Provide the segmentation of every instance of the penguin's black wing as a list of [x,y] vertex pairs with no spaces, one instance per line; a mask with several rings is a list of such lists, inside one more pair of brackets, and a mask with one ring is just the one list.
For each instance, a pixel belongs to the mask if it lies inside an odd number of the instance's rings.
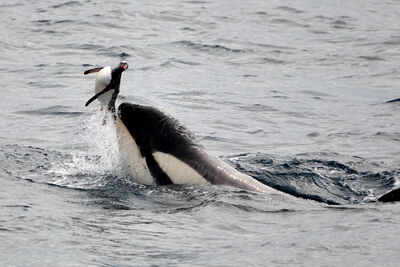
[[92,73],[99,72],[102,68],[103,70],[103,67],[100,67],[91,69],[85,71],[84,74],[85,75]]
[[112,85],[109,84],[108,86],[103,89],[103,90],[96,94],[86,102],[85,107],[87,106],[96,99],[103,94],[107,92],[112,89],[114,89]]

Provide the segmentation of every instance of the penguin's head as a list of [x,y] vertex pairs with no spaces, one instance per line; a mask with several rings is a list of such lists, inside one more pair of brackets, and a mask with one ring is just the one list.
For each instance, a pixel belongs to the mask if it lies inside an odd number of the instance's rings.
[[119,67],[123,69],[122,71],[123,71],[127,70],[129,66],[127,62],[126,61],[122,61],[119,63]]
[[85,75],[92,73],[97,73],[95,84],[95,95],[86,102],[85,106],[87,106],[96,99],[100,100],[102,107],[104,106],[111,112],[115,113],[115,104],[116,98],[119,93],[121,75],[129,66],[126,61],[122,61],[116,67],[112,68],[109,66],[90,69],[84,72]]

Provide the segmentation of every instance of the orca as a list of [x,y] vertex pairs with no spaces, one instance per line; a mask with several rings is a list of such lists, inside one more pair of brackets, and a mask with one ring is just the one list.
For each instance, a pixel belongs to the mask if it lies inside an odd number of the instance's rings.
[[[122,60],[117,67],[98,67],[85,71],[84,74],[97,73],[95,84],[95,95],[86,102],[85,107],[98,98],[102,107],[112,114],[113,121],[116,126],[120,158],[124,167],[132,180],[137,183],[149,185],[168,185],[173,184],[224,185],[252,191],[256,191],[271,194],[282,195],[286,197],[294,198],[295,197],[268,186],[247,175],[240,172],[219,158],[208,152],[194,137],[190,131],[169,114],[155,107],[128,103],[122,103],[116,112],[115,103],[119,92],[121,75],[128,67],[128,63]],[[391,191],[378,198],[378,202],[391,202],[400,201],[400,188]]]
[[169,114],[155,107],[126,103],[121,103],[116,113],[115,102],[119,91],[121,75],[128,67],[127,63],[123,61],[115,69],[109,66],[96,68],[85,71],[84,74],[97,73],[95,85],[95,95],[87,101],[86,106],[96,99],[100,101],[102,107],[106,107],[108,111],[112,113],[116,126],[120,156],[123,165],[132,180],[138,183],[152,185],[190,184],[205,185],[224,185],[247,190],[287,196],[292,196],[268,186],[245,174],[240,172],[222,160],[208,152],[194,137],[190,131]]
[[209,153],[194,137],[192,133],[169,114],[155,107],[126,103],[122,103],[118,108],[116,123],[119,140],[120,154],[126,168],[135,181],[146,184],[157,185],[182,184],[209,184],[230,186],[252,191],[257,191],[272,194],[284,194],[284,193],[265,185],[251,177],[238,171],[217,157]]

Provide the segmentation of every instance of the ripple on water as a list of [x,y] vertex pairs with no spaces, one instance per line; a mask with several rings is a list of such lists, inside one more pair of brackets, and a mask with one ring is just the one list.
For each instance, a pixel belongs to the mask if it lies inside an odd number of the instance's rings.
[[191,49],[199,52],[203,52],[219,54],[224,55],[222,54],[233,53],[244,53],[248,52],[248,51],[241,49],[230,48],[224,45],[218,44],[204,44],[196,42],[194,42],[186,40],[181,40],[183,41],[177,41],[170,44],[177,47],[183,47]]
[[[361,265],[398,266],[398,256],[394,248],[398,244],[399,204],[367,203],[399,186],[399,140],[398,49],[399,43],[397,1],[325,1],[311,4],[307,1],[153,1],[28,1],[2,0],[0,6],[2,37],[0,41],[1,78],[0,153],[0,231],[2,235],[2,264],[6,266],[50,265],[83,266],[176,265],[253,266],[274,265]],[[308,200],[292,203],[284,199],[231,188],[208,186],[179,186],[154,187],[134,184],[120,168],[113,128],[102,127],[103,113],[92,119],[89,110],[81,110],[93,80],[82,78],[82,70],[98,65],[114,65],[125,57],[135,71],[124,74],[121,100],[145,104],[156,103],[195,128],[209,145],[233,165],[264,183]],[[271,154],[256,153],[269,150]]]
[[400,170],[380,163],[369,161],[359,157],[351,157],[335,154],[329,154],[312,153],[308,154],[301,154],[296,158],[292,159],[272,158],[268,155],[262,154],[249,154],[232,158],[237,168],[273,187],[296,196],[315,200],[332,204],[337,203],[360,203],[367,197],[374,196],[375,200],[380,196],[389,191],[398,183],[399,179]]
[[85,113],[84,112],[72,111],[70,110],[74,110],[71,107],[62,105],[55,105],[57,106],[52,106],[44,108],[37,109],[31,110],[16,111],[15,114],[20,114],[32,116],[53,116],[72,117],[79,117],[84,115]]

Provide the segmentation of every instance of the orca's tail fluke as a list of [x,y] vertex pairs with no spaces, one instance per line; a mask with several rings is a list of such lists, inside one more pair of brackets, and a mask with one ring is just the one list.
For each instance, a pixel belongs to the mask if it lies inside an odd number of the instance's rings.
[[391,191],[390,191],[382,196],[378,198],[378,201],[383,202],[393,202],[400,201],[400,188],[398,188]]

